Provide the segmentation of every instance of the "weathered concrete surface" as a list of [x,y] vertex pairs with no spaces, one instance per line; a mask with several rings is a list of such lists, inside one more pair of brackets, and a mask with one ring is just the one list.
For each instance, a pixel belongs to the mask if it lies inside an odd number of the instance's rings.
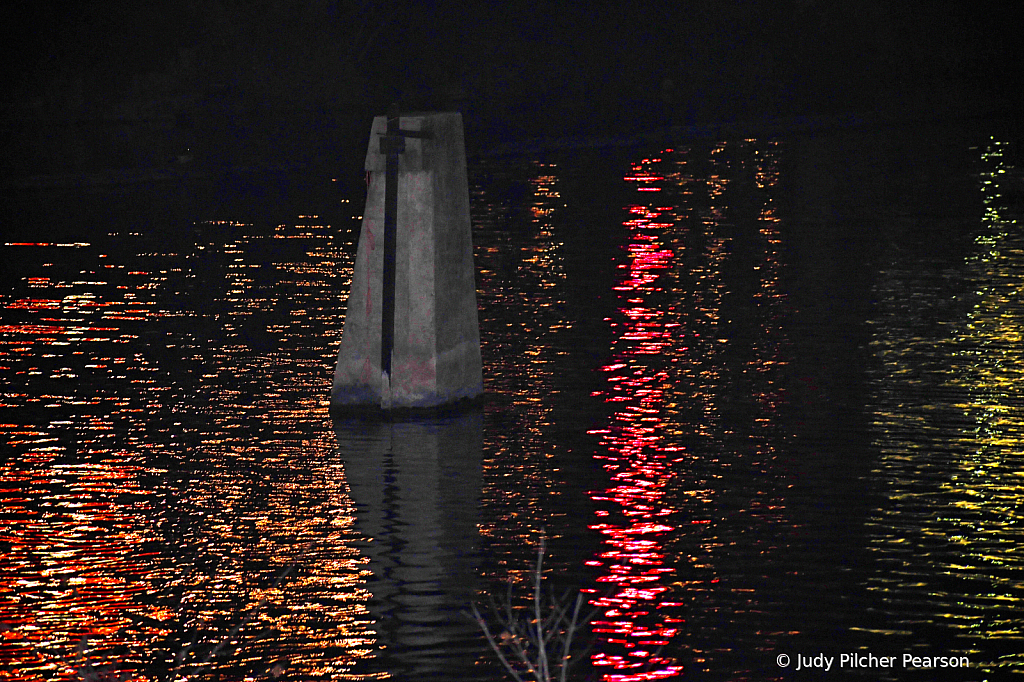
[[429,133],[430,139],[406,138],[406,151],[399,156],[394,341],[390,382],[382,373],[380,357],[383,277],[385,156],[380,153],[379,139],[386,129],[386,116],[374,118],[365,167],[371,177],[331,399],[331,407],[431,408],[481,395],[483,390],[466,166],[461,114],[444,112],[400,115],[400,129]]

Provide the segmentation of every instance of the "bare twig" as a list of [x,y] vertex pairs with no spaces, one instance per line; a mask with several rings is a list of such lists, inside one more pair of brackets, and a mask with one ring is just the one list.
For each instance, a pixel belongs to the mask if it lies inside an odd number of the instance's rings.
[[543,560],[546,542],[543,536],[538,549],[537,567],[534,576],[534,602],[537,644],[538,652],[536,664],[540,671],[540,680],[549,680],[547,655],[545,645],[546,641],[543,616],[541,606],[541,585],[543,569]]
[[501,649],[498,645],[495,637],[493,636],[479,610],[474,603],[471,607],[474,618],[483,631],[489,644],[511,676],[518,682],[524,682],[518,674],[512,666]]
[[552,592],[545,601],[542,588],[543,566],[546,544],[543,538],[538,549],[537,562],[532,578],[532,604],[524,611],[513,607],[512,590],[510,583],[505,602],[501,607],[490,597],[491,614],[498,627],[492,630],[475,604],[471,605],[472,616],[483,632],[489,644],[511,677],[518,682],[524,682],[524,675],[530,675],[535,682],[566,682],[569,668],[584,656],[585,651],[573,656],[573,644],[577,628],[582,627],[596,614],[596,610],[581,619],[580,611],[585,598],[583,594],[578,594],[570,610],[568,591],[559,598]]

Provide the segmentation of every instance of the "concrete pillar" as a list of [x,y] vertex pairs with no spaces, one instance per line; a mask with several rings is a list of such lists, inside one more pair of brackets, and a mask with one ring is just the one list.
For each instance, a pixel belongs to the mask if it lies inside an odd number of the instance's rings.
[[394,273],[394,328],[390,375],[382,369],[382,314],[386,284],[384,276],[385,246],[385,183],[387,155],[383,153],[381,139],[388,131],[387,116],[378,116],[373,120],[365,166],[370,175],[367,198],[331,399],[332,408],[430,408],[480,396],[483,390],[465,153],[461,115],[456,112],[400,114],[392,124],[404,138],[404,151],[397,155],[397,202]]

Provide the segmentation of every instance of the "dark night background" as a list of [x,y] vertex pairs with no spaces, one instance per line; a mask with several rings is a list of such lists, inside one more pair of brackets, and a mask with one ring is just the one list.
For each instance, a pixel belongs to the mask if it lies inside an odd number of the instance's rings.
[[361,160],[371,118],[396,100],[405,110],[457,108],[464,112],[470,149],[538,136],[570,135],[599,138],[647,128],[852,113],[893,120],[1017,115],[1021,99],[1016,79],[1022,55],[1015,22],[1006,3],[901,1],[827,2],[820,0],[581,3],[554,2],[402,2],[395,0],[105,0],[93,2],[10,2],[3,10],[5,73],[2,123],[5,178],[181,164],[202,168],[277,164],[334,167],[350,154]]

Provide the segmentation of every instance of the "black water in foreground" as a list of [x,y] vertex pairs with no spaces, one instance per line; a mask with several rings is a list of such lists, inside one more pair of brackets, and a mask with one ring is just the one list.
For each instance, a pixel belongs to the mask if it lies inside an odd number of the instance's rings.
[[63,205],[8,212],[0,295],[0,514],[0,659],[10,680],[71,679],[76,645],[87,635],[86,658],[140,670],[158,654],[223,641],[209,679],[502,680],[504,673],[465,610],[492,597],[524,608],[539,541],[546,537],[545,580],[599,608],[593,621],[575,635],[591,648],[572,679],[616,680],[993,679],[1024,674],[1024,522],[1018,502],[1024,493],[1024,307],[1024,176],[1016,137],[981,124],[977,130],[922,128],[702,143],[670,149],[479,162],[472,168],[471,195],[487,400],[480,409],[418,422],[332,421],[326,404],[345,307],[357,222],[340,207],[295,209],[285,221],[224,198],[193,221],[187,187],[37,199]]

